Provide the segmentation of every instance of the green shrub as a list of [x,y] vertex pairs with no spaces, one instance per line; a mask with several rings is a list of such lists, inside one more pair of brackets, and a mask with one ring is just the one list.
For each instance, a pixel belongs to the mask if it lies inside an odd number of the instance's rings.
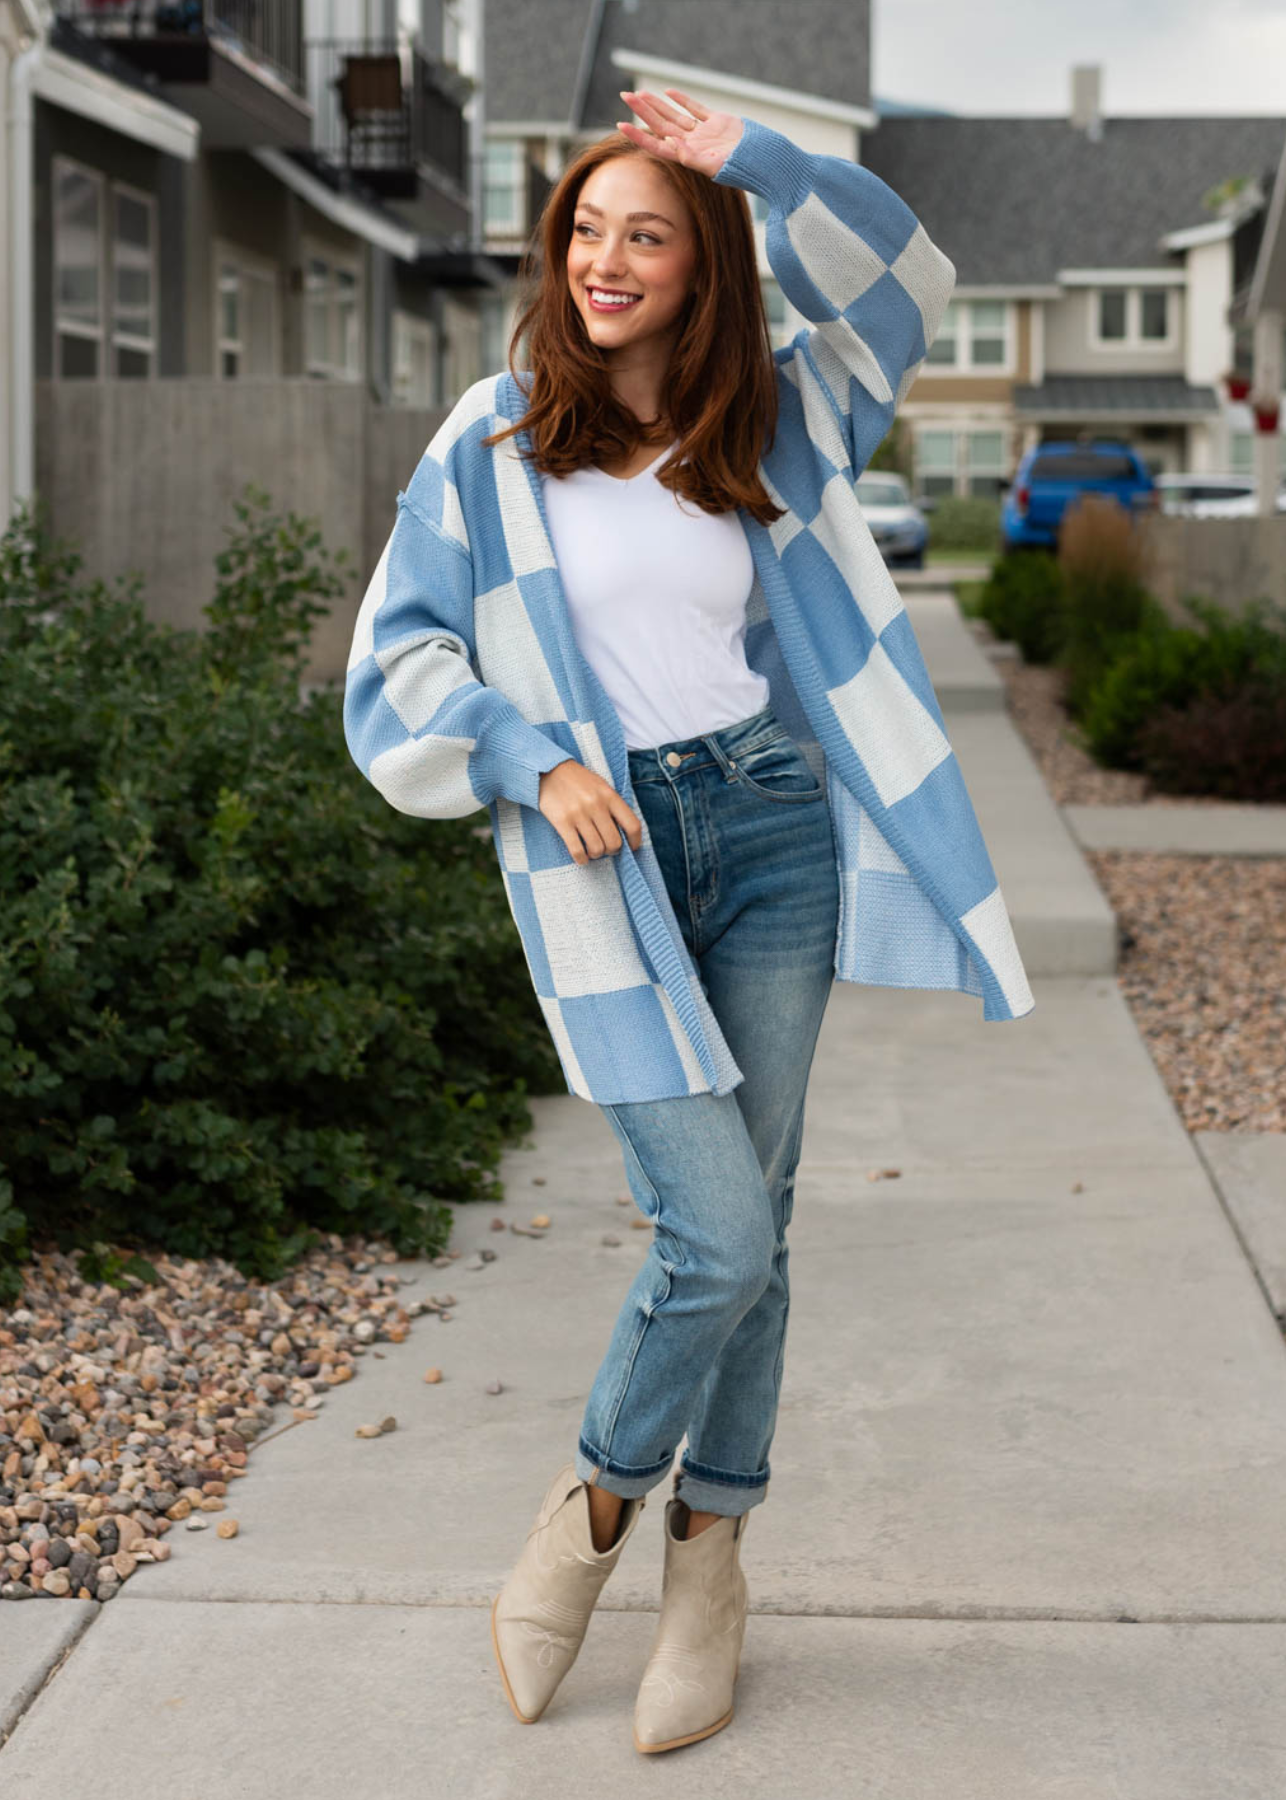
[[947,495],[938,499],[928,516],[929,530],[929,547],[934,550],[998,552],[1000,548],[1000,505],[998,501],[980,496],[963,496]]
[[1261,602],[1235,618],[1214,603],[1194,596],[1185,605],[1202,628],[1173,625],[1159,609],[1150,610],[1142,627],[1127,640],[1115,640],[1114,655],[1084,697],[1079,722],[1088,748],[1099,761],[1113,767],[1142,768],[1141,734],[1151,718],[1164,710],[1183,710],[1200,696],[1229,696],[1254,677],[1286,686],[1286,635],[1272,624],[1273,610]]
[[1009,553],[998,560],[976,603],[978,613],[998,636],[1015,642],[1028,663],[1046,663],[1056,658],[1064,639],[1066,627],[1066,605],[1061,571],[1053,553],[1040,549],[1026,549]]
[[300,703],[298,677],[314,621],[344,586],[306,521],[260,516],[268,498],[251,491],[219,570],[205,632],[179,632],[146,620],[134,583],[78,582],[79,556],[49,544],[42,524],[22,510],[0,542],[0,1299],[14,1299],[33,1240],[84,1251],[114,1241],[195,1256],[223,1254],[251,1276],[271,1279],[324,1231],[385,1236],[402,1255],[441,1248],[452,1201],[498,1195],[494,1170],[505,1142],[531,1125],[525,1093],[564,1087],[479,817],[428,822],[393,811],[350,761],[339,693],[325,690]]

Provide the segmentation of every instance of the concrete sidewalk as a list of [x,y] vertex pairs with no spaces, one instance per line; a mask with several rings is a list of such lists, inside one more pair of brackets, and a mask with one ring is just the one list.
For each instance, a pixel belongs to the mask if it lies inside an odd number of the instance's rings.
[[1260,857],[1286,857],[1286,806],[1248,803],[1197,803],[1162,802],[1131,805],[1080,805],[1063,807],[1062,814],[1077,841],[1086,849],[1173,854]]
[[[536,1100],[533,1138],[505,1158],[506,1206],[458,1210],[455,1247],[498,1251],[479,1271],[403,1266],[410,1296],[451,1291],[460,1303],[449,1325],[428,1317],[329,1396],[321,1415],[259,1443],[228,1501],[237,1539],[173,1532],[171,1561],[137,1571],[114,1601],[0,1606],[0,1793],[8,1800],[278,1800],[283,1791],[319,1800],[571,1800],[695,1789],[720,1800],[1281,1800],[1286,1780],[1286,1352],[1248,1235],[1236,1228],[1174,1111],[1110,974],[1032,972],[1037,1009],[1018,1023],[985,1025],[974,999],[836,985],[814,1065],[791,1238],[792,1311],[770,1497],[751,1516],[743,1552],[752,1605],[733,1724],[706,1742],[654,1759],[633,1751],[629,1720],[659,1601],[663,1484],[607,1587],[578,1662],[535,1728],[513,1719],[492,1661],[488,1611],[550,1477],[571,1452],[586,1396],[622,1297],[645,1251],[614,1139],[599,1109],[563,1093]],[[1057,967],[1079,913],[1053,903],[1083,862],[1003,713],[952,699],[950,614],[936,618],[935,681],[1019,928]],[[495,1211],[520,1223],[545,1210],[555,1223],[541,1241],[488,1230]],[[393,1413],[399,1429],[368,1441],[355,1428]]]
[[[1045,981],[1027,1020],[988,1027],[965,997],[835,987],[815,1067],[792,1234],[792,1319],[771,1493],[748,1527],[744,1557],[753,1600],[736,1717],[728,1731],[666,1759],[641,1759],[629,1741],[630,1712],[658,1598],[662,1487],[607,1589],[578,1662],[538,1727],[513,1720],[491,1661],[487,1610],[550,1474],[568,1452],[617,1307],[647,1244],[614,1196],[626,1192],[615,1142],[598,1110],[568,1095],[540,1098],[532,1144],[507,1156],[508,1217],[553,1216],[546,1240],[489,1234],[490,1209],[460,1211],[457,1243],[500,1250],[480,1272],[430,1270],[410,1292],[453,1291],[461,1303],[450,1325],[429,1319],[330,1398],[322,1415],[259,1446],[231,1499],[239,1538],[175,1535],[172,1561],[140,1572],[110,1605],[0,1607],[0,1663],[38,1679],[67,1643],[68,1659],[35,1697],[0,1756],[0,1788],[9,1800],[92,1792],[98,1800],[270,1800],[289,1788],[323,1800],[642,1794],[686,1780],[711,1796],[896,1796],[896,1800],[1277,1800],[1286,1785],[1286,1353],[1268,1304],[1110,979]],[[356,1424],[395,1413],[398,1431],[357,1440]],[[899,1167],[900,1178],[868,1182],[868,1167]]]

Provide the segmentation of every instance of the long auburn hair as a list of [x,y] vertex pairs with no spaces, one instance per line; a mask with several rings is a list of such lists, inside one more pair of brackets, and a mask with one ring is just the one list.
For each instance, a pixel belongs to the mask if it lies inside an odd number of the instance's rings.
[[[762,299],[749,204],[744,192],[666,158],[655,158],[691,211],[697,240],[697,264],[668,369],[661,411],[668,435],[679,439],[675,452],[655,473],[663,485],[712,514],[743,507],[765,526],[782,516],[757,473],[759,457],[776,432],[778,400],[771,339]],[[531,382],[527,410],[519,421],[481,441],[488,447],[528,430],[536,468],[554,475],[628,457],[652,436],[611,392],[608,358],[590,339],[569,288],[566,261],[580,187],[591,172],[615,156],[651,156],[617,131],[580,151],[553,188],[519,266],[521,309],[508,345],[508,367],[517,378],[516,352],[528,329]]]

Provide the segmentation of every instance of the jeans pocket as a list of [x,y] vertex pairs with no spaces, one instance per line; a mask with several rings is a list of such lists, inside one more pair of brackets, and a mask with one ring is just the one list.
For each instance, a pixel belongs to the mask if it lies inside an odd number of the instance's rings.
[[825,795],[825,785],[818,782],[801,749],[789,735],[784,732],[735,760],[736,774],[748,790],[770,800],[782,802],[816,801]]

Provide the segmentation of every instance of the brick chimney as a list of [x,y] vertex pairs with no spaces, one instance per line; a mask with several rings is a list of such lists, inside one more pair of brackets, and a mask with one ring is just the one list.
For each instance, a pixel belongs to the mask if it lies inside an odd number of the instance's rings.
[[1073,65],[1071,72],[1071,96],[1070,123],[1075,127],[1083,129],[1088,140],[1096,142],[1102,138],[1103,122],[1100,109],[1101,99],[1101,65]]

